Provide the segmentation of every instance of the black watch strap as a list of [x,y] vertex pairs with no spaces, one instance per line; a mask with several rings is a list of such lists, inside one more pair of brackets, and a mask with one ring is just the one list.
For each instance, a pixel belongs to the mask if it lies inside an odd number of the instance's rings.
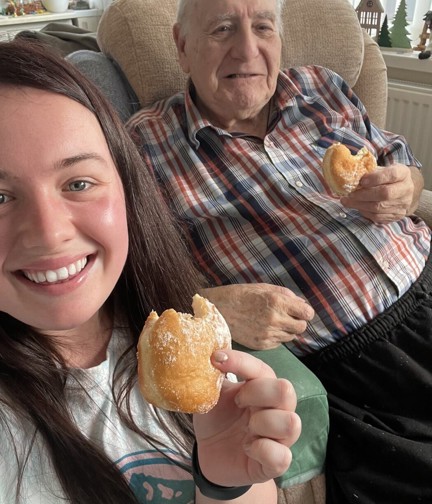
[[231,500],[241,496],[251,488],[251,485],[235,487],[227,487],[218,485],[207,480],[201,471],[198,458],[198,452],[197,443],[195,442],[193,447],[192,458],[192,471],[194,482],[204,496],[210,498],[217,500]]

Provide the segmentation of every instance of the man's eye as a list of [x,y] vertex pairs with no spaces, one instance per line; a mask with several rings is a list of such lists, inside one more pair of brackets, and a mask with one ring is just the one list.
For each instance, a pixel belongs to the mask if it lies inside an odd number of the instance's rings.
[[264,32],[273,32],[274,30],[273,26],[268,24],[261,24],[256,27],[257,31]]
[[218,27],[217,27],[215,31],[215,33],[225,33],[231,31],[231,27],[228,25],[222,25]]
[[82,191],[86,189],[91,185],[89,182],[81,180],[77,180],[69,184],[69,190],[75,192]]

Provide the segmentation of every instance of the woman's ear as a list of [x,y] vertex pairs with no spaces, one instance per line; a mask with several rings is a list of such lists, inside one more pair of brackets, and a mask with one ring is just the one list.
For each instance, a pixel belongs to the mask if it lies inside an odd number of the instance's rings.
[[175,23],[173,27],[173,37],[177,48],[178,60],[181,67],[184,73],[189,74],[189,65],[185,47],[186,45],[186,37],[181,34],[181,27],[179,23]]

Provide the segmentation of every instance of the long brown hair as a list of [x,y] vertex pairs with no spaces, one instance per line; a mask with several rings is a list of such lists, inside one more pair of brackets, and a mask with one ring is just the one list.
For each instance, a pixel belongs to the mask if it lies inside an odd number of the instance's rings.
[[[123,272],[108,301],[115,311],[117,319],[124,320],[133,338],[133,345],[124,354],[117,365],[112,386],[119,414],[126,425],[146,439],[158,449],[162,449],[152,437],[138,429],[129,408],[129,394],[136,381],[136,365],[135,350],[140,331],[149,312],[154,309],[160,312],[170,307],[183,311],[189,311],[192,296],[204,282],[194,267],[176,222],[164,203],[149,169],[145,165],[116,114],[98,90],[70,64],[39,43],[19,40],[0,44],[0,86],[26,86],[60,94],[75,100],[90,110],[98,119],[124,187],[129,231],[129,253]],[[78,430],[68,413],[65,388],[68,371],[65,363],[51,341],[7,314],[0,312],[0,423],[8,425],[1,412],[6,407],[20,419],[29,419],[34,427],[34,436],[29,441],[27,450],[31,450],[37,432],[45,442],[58,478],[69,501],[76,504],[126,504],[137,502],[126,482],[111,460]],[[187,416],[157,412],[162,424],[172,438],[174,425],[181,434],[177,441],[189,451],[193,438],[191,419]],[[20,474],[17,484],[17,502],[26,459],[25,455],[19,462]]]

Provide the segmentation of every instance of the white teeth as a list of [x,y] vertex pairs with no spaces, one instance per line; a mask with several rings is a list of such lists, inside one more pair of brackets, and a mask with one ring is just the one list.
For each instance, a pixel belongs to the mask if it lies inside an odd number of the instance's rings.
[[85,257],[67,266],[54,270],[48,270],[44,272],[29,272],[23,271],[24,275],[30,280],[36,283],[43,283],[45,282],[52,283],[68,279],[69,277],[77,274],[84,268],[87,263],[87,258]]
[[50,270],[45,273],[47,282],[52,283],[58,280],[58,276],[56,272],[54,271],[50,271]]
[[45,275],[43,273],[39,272],[37,274],[36,272],[36,277],[33,275],[34,276],[29,278],[33,280],[36,282],[44,282],[46,279]]

